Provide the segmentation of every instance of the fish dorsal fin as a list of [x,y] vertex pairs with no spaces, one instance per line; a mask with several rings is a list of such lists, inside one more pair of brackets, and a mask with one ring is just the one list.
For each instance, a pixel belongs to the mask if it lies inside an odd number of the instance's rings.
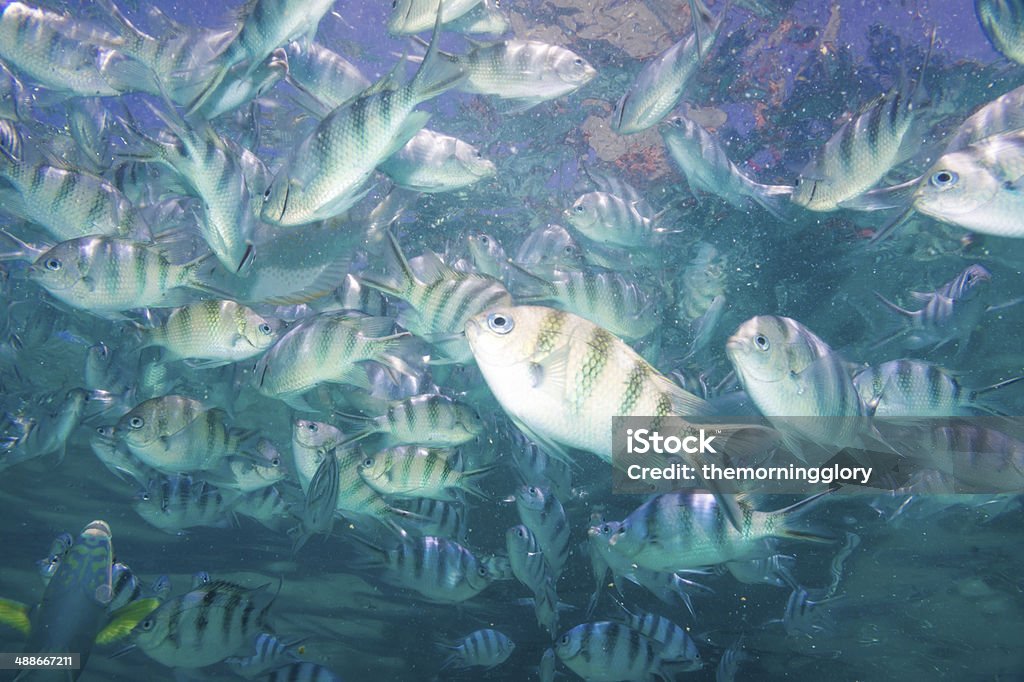
[[425,283],[431,283],[460,276],[458,273],[445,263],[443,259],[436,253],[432,251],[428,251],[416,260],[413,269],[418,279]]

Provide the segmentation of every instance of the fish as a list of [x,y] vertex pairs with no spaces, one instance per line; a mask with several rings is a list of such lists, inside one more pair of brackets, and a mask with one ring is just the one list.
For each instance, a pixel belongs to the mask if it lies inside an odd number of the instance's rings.
[[215,580],[164,602],[137,625],[132,632],[135,645],[150,658],[169,667],[191,669],[204,667],[222,661],[243,648],[259,633],[265,629],[267,615],[276,597],[269,589],[269,583],[253,589],[223,580]]
[[481,0],[406,0],[396,0],[392,5],[392,9],[387,21],[387,31],[394,35],[409,35],[419,33],[431,29],[436,19],[439,15],[442,24],[456,20],[478,5]]
[[255,637],[253,655],[243,657],[228,657],[224,662],[237,674],[247,679],[252,679],[270,672],[274,670],[301,660],[295,650],[303,640],[282,640],[272,634],[264,632]]
[[492,235],[482,232],[473,232],[467,236],[466,242],[474,268],[480,273],[505,282],[508,268],[508,257],[500,242]]
[[536,276],[545,277],[552,276],[555,270],[567,270],[582,269],[585,264],[584,251],[564,226],[551,224],[533,231],[523,242],[512,261]]
[[459,492],[467,492],[479,498],[486,499],[485,495],[478,485],[477,479],[491,471],[491,467],[469,470],[463,470],[453,463],[453,453],[442,449],[410,446],[398,446],[364,457],[358,467],[359,476],[371,487],[381,494],[402,497],[423,497],[445,501],[457,501]]
[[515,499],[517,511],[522,522],[534,535],[543,558],[553,580],[558,580],[570,556],[570,527],[562,504],[549,489],[537,486],[521,485],[516,492]]
[[490,571],[470,550],[452,539],[427,536],[418,538],[404,537],[396,548],[385,550],[359,538],[358,542],[371,552],[370,566],[375,568],[379,577],[394,585],[417,592],[427,601],[448,604],[457,604],[473,598],[487,588],[493,581]]
[[474,273],[459,272],[446,265],[438,256],[431,254],[421,264],[419,271],[414,271],[393,234],[389,233],[390,252],[398,265],[400,278],[396,281],[387,281],[364,275],[361,279],[368,286],[406,301],[410,308],[398,316],[400,324],[415,335],[434,342],[443,354],[456,362],[465,362],[471,356],[464,340],[460,337],[468,319],[482,311],[498,306],[511,304],[511,295],[501,282],[491,277]]
[[986,138],[1024,128],[1024,86],[1020,86],[1000,96],[983,106],[962,122],[946,145],[944,154],[959,151]]
[[525,525],[521,524],[508,529],[505,536],[506,540],[506,547],[513,574],[517,580],[537,595],[548,589],[553,582],[552,577],[539,544],[535,535]]
[[114,427],[109,425],[96,427],[89,441],[90,448],[105,467],[113,474],[123,481],[137,484],[144,489],[148,482],[159,474],[156,470],[143,463],[132,454],[121,440],[116,437]]
[[865,368],[853,375],[853,381],[864,403],[875,417],[919,416],[924,417],[964,416],[982,413],[999,414],[998,407],[985,400],[985,395],[1018,382],[1022,377],[1011,378],[986,387],[973,389],[962,385],[956,375],[933,363],[911,359],[900,359]]
[[620,525],[608,542],[612,550],[637,565],[654,571],[671,572],[714,565],[724,562],[764,557],[771,554],[764,540],[775,537],[824,544],[832,543],[835,539],[822,532],[797,527],[794,513],[818,500],[828,491],[806,498],[786,508],[771,512],[758,511],[748,503],[740,502],[743,515],[742,527],[738,529],[730,524],[715,497],[707,494],[669,493],[656,496],[633,511]]
[[784,203],[794,191],[794,186],[761,184],[750,178],[731,161],[718,139],[699,124],[684,115],[675,115],[658,128],[671,158],[687,181],[691,192],[698,191],[716,195],[740,210],[747,210],[753,201],[775,216],[785,220]]
[[282,531],[286,526],[286,522],[294,520],[291,503],[286,500],[284,496],[276,486],[267,486],[259,489],[243,493],[233,508],[234,513],[252,518],[268,529],[277,532]]
[[218,408],[207,409],[200,401],[178,395],[166,395],[142,402],[121,418],[115,427],[115,434],[121,438],[133,455],[149,466],[167,473],[180,473],[217,468],[226,457],[241,454],[248,432],[227,426],[225,411]]
[[289,663],[270,672],[261,679],[267,682],[342,682],[342,677],[325,666],[309,661]]
[[132,507],[145,521],[169,534],[177,535],[190,528],[201,526],[226,527],[233,525],[232,513],[241,500],[240,494],[234,491],[221,490],[203,481],[196,480],[186,474],[175,474],[155,478],[148,482],[144,490],[138,493]]
[[70,390],[54,412],[43,415],[37,418],[18,415],[15,419],[20,431],[17,436],[8,436],[0,437],[0,470],[28,460],[53,454],[57,457],[58,461],[63,460],[69,438],[82,421],[86,407],[94,393],[80,388]]
[[112,613],[107,609],[113,597],[112,574],[113,558],[112,533],[109,525],[100,519],[86,525],[75,539],[47,584],[40,601],[34,608],[12,600],[0,600],[0,621],[28,637],[23,651],[33,654],[64,654],[71,652],[79,653],[79,668],[70,671],[58,669],[18,673],[17,679],[47,680],[77,680],[85,669],[95,644],[106,644],[120,640],[142,619],[157,606],[154,600],[140,600]]
[[149,328],[139,325],[138,330],[143,339],[143,346],[158,346],[166,349],[165,360],[184,359],[198,361],[206,368],[245,360],[261,354],[273,345],[280,335],[281,325],[279,321],[262,317],[251,308],[231,300],[217,300],[211,299],[172,309],[165,322],[157,327]]
[[876,293],[880,301],[902,321],[902,325],[891,335],[881,340],[877,346],[898,338],[904,347],[917,350],[926,349],[932,352],[955,341],[959,352],[963,352],[983,316],[987,311],[987,294],[991,286],[992,274],[981,264],[971,264],[953,279],[932,292],[912,292],[911,297],[923,303],[923,308],[913,311],[902,308]]
[[284,227],[301,225],[341,215],[365,194],[362,187],[377,165],[403,146],[428,122],[429,114],[414,111],[415,107],[455,86],[464,76],[462,69],[439,56],[437,36],[442,16],[438,13],[432,44],[411,83],[399,87],[394,81],[396,75],[390,75],[349,104],[335,109],[322,120],[310,136],[294,149],[265,192],[261,216],[264,221]]
[[663,662],[659,654],[659,645],[627,626],[613,621],[598,621],[579,624],[563,634],[554,646],[557,656],[570,670],[589,682],[619,682],[623,680],[642,680],[657,679],[667,681],[672,678],[663,670]]
[[457,138],[424,128],[416,133],[403,147],[383,161],[378,168],[400,187],[423,193],[447,192],[463,188],[495,175],[498,170],[493,162],[483,157],[479,149]]
[[749,657],[744,650],[741,636],[737,641],[730,645],[723,653],[715,672],[715,682],[734,682],[741,662]]
[[287,75],[288,81],[307,96],[299,101],[304,105],[322,115],[350,103],[371,85],[357,67],[340,55],[319,43],[302,40],[289,42],[284,48],[287,56],[288,71]]
[[461,542],[465,542],[468,529],[467,520],[467,514],[463,505],[459,503],[436,500],[428,498],[411,498],[400,503],[402,508],[411,515],[403,521],[403,528],[413,535],[443,537]]
[[390,334],[393,322],[390,318],[373,318],[343,312],[322,314],[304,320],[287,331],[256,362],[253,372],[253,381],[258,391],[263,395],[281,400],[300,410],[310,410],[302,396],[322,383],[348,383],[366,388],[369,384],[362,363],[369,361],[387,363],[392,361],[390,352],[397,349],[404,334]]
[[442,670],[450,668],[460,669],[479,667],[489,670],[505,662],[516,648],[514,642],[506,635],[496,630],[490,629],[482,629],[465,636],[458,644],[439,645],[443,648],[452,652],[441,665]]
[[171,263],[168,251],[158,245],[115,237],[86,236],[62,242],[43,252],[28,269],[28,279],[44,289],[57,300],[74,308],[103,317],[121,318],[120,312],[144,308],[171,307],[187,303],[189,299],[223,293],[210,285],[203,270],[206,257],[179,264]]
[[0,120],[0,197],[3,201],[3,211],[31,222],[49,237],[61,242],[90,235],[105,235],[115,237],[143,236],[148,233],[148,228],[127,197],[113,184],[102,177],[55,159],[41,158],[38,152],[21,144],[21,134],[11,122]]
[[466,13],[454,20],[446,22],[445,28],[451,31],[466,34],[503,34],[508,31],[510,24],[508,17],[499,9],[499,4],[497,0],[482,0]]
[[579,232],[593,241],[617,247],[641,248],[654,246],[661,243],[660,236],[676,232],[660,225],[660,214],[653,217],[642,215],[635,202],[631,202],[610,193],[597,191],[581,195],[564,213],[566,220]]
[[440,394],[421,394],[388,403],[384,413],[376,417],[359,420],[367,422],[365,427],[350,434],[342,443],[346,445],[376,434],[383,435],[388,445],[422,445],[434,448],[447,448],[459,446],[476,438],[483,432],[483,423],[478,413],[468,405]]
[[292,551],[295,555],[314,534],[330,535],[334,523],[341,480],[340,464],[335,452],[331,450],[322,458],[309,482],[299,515],[300,525],[297,529],[297,536],[293,544]]
[[708,413],[705,402],[670,382],[620,339],[587,320],[567,312],[539,306],[501,306],[471,318],[466,322],[466,336],[487,385],[515,425],[550,454],[571,462],[567,449],[574,448],[590,452],[607,462],[612,462],[612,416],[682,416]]
[[1024,64],[1024,31],[1020,28],[1024,20],[1024,8],[1018,0],[975,0],[975,7],[976,13],[985,34],[994,47],[1005,56],[1018,64]]
[[760,411],[781,434],[782,441],[791,452],[803,461],[816,460],[820,454],[801,444],[802,440],[824,450],[826,459],[839,449],[862,442],[871,434],[863,418],[868,414],[843,360],[832,348],[806,327],[793,319],[779,316],[756,316],[741,324],[726,343],[726,353],[745,391]]
[[659,656],[663,661],[672,663],[673,670],[695,671],[703,668],[703,662],[695,641],[688,635],[684,629],[661,615],[651,612],[630,611],[625,605],[619,603],[627,625],[640,634],[661,645]]
[[66,557],[73,544],[73,538],[69,533],[63,532],[56,537],[51,543],[50,549],[46,557],[36,562],[39,572],[41,578],[45,587],[56,573],[65,557]]
[[610,129],[621,135],[634,134],[655,126],[674,109],[691,79],[713,48],[723,17],[714,17],[701,0],[691,0],[690,4],[693,32],[671,46],[645,65],[627,91],[618,101],[612,114]]
[[716,570],[720,568],[722,573],[728,573],[738,581],[744,584],[767,584],[781,587],[788,586],[795,589],[798,585],[792,574],[792,567],[795,563],[796,557],[779,554],[774,554],[767,557],[742,561],[731,561],[720,565]]

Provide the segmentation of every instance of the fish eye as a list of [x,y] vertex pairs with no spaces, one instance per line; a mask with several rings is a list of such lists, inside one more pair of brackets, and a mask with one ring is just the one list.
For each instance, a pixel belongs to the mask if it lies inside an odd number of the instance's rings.
[[146,619],[141,623],[141,627],[144,631],[148,631],[152,629],[154,623],[153,619]]
[[569,641],[569,635],[562,635],[564,636],[560,639],[560,643],[564,645],[568,645]]
[[761,334],[757,334],[753,339],[755,346],[760,350],[765,351],[770,348],[770,343],[767,337]]
[[607,534],[611,532],[611,528],[609,524],[603,524],[600,529],[602,534]]
[[50,258],[46,260],[44,264],[47,269],[53,271],[59,271],[62,266],[62,261],[56,258]]
[[486,235],[481,235],[479,239],[481,244],[485,245],[485,246],[489,244],[490,242],[489,237]]
[[958,174],[952,171],[946,170],[940,170],[933,174],[930,181],[932,185],[938,188],[945,188],[954,185],[958,180]]
[[576,66],[580,66],[580,67],[584,66],[584,62],[585,63],[583,59],[579,57],[577,57],[573,62]]
[[263,195],[265,201],[269,200],[271,195],[272,187],[268,186]]
[[142,494],[141,499],[144,501],[148,501],[150,500],[150,496],[148,492]]
[[142,428],[145,422],[143,418],[139,416],[136,416],[131,418],[129,422],[129,426],[134,429],[138,429]]
[[581,204],[579,204],[574,207],[575,212],[578,213],[582,213],[585,211],[585,207]]
[[514,322],[511,317],[498,313],[492,313],[487,318],[487,323],[490,330],[498,334],[503,335],[508,334],[514,327]]
[[308,430],[312,432],[316,432],[318,431],[318,427],[316,423],[310,422],[307,426]]
[[670,125],[679,128],[683,127],[683,121],[681,117],[675,117],[670,121]]
[[279,467],[281,463],[280,458],[276,457],[270,461],[270,464],[274,467]]
[[264,323],[259,326],[259,331],[265,335],[270,335],[272,330],[270,325],[268,323]]
[[483,577],[487,576],[488,575],[488,571],[486,567],[481,565],[478,569],[478,574]]
[[365,467],[371,467],[373,464],[373,458],[366,458],[368,459],[364,459],[362,465]]

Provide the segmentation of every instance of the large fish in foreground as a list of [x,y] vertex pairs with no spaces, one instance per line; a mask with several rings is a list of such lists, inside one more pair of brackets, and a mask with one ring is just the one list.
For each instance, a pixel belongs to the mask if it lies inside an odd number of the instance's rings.
[[17,602],[0,599],[0,622],[15,628],[29,637],[23,651],[30,654],[56,654],[79,653],[81,667],[77,670],[39,670],[23,671],[14,679],[40,681],[46,680],[63,681],[78,679],[85,668],[94,643],[106,644],[125,636],[135,624],[158,605],[155,599],[138,600],[112,613],[108,609],[114,597],[112,578],[113,554],[111,530],[105,521],[93,521],[85,527],[61,560],[59,566],[47,585],[40,603],[33,609]]

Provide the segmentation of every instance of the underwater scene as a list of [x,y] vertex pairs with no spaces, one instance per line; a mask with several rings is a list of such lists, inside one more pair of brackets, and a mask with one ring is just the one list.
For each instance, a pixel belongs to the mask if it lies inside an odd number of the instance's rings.
[[254,0],[226,3],[31,0],[0,3],[0,681],[113,681],[744,681],[1024,681],[1024,201],[1024,0]]

